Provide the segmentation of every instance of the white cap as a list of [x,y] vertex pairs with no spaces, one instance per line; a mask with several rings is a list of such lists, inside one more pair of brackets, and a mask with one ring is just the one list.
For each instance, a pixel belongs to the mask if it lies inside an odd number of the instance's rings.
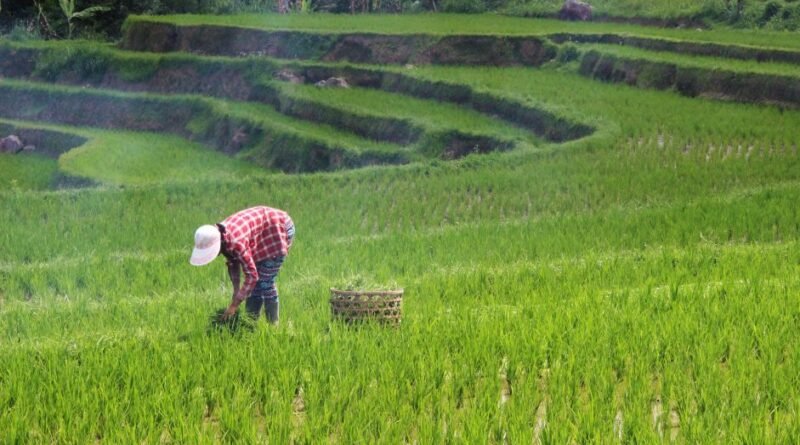
[[221,237],[219,230],[215,225],[203,225],[196,230],[195,235],[195,246],[189,261],[193,266],[201,266],[210,263],[213,259],[217,257],[220,251]]

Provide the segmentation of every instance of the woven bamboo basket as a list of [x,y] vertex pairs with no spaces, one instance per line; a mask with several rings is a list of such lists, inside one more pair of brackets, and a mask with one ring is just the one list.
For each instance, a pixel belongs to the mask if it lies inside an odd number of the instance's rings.
[[386,324],[397,325],[401,322],[402,314],[402,308],[403,290],[362,290],[358,291],[342,290],[331,288],[331,310],[333,318],[341,320],[351,324],[367,321],[375,321]]

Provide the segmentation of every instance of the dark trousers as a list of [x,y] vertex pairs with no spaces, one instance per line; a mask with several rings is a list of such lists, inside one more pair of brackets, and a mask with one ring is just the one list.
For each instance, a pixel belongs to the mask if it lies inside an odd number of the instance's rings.
[[259,278],[255,287],[251,295],[246,301],[246,309],[252,318],[258,319],[263,306],[269,322],[275,325],[278,321],[279,315],[279,301],[277,288],[275,284],[275,280],[283,263],[285,257],[278,257],[269,259],[256,263]]
[[[252,318],[258,319],[263,306],[268,320],[272,324],[277,324],[279,319],[279,301],[277,288],[275,284],[275,280],[285,259],[283,256],[269,259],[256,263],[259,278],[255,288],[250,296],[246,301],[246,309]],[[290,220],[286,229],[290,247],[292,243],[295,235],[295,226]]]

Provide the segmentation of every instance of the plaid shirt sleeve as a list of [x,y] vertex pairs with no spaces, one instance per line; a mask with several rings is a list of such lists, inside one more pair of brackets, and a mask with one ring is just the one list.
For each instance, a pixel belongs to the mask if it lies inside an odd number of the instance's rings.
[[238,261],[230,259],[228,259],[226,263],[230,279],[235,289],[238,291],[240,284],[240,266]]
[[259,277],[256,265],[250,250],[246,248],[241,248],[239,252],[237,259],[244,273],[245,277],[243,284],[234,298],[238,301],[242,301],[248,298],[256,285]]

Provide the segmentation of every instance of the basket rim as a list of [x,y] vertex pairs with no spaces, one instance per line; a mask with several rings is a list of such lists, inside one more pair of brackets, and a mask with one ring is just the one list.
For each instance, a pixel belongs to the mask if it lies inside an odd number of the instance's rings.
[[360,296],[361,295],[386,295],[401,296],[404,292],[403,288],[391,290],[342,290],[331,287],[330,290],[333,293],[340,295]]

